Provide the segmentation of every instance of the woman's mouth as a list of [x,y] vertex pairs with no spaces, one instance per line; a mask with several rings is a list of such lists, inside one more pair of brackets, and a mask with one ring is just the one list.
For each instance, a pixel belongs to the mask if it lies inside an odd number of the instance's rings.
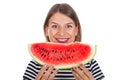
[[70,38],[56,38],[57,42],[62,43],[67,43],[69,39]]

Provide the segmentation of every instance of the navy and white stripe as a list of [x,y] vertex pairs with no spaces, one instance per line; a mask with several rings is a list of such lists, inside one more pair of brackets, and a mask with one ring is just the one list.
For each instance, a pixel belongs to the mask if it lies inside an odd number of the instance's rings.
[[[31,62],[29,63],[25,72],[23,76],[23,78],[27,78],[29,80],[35,80],[35,78],[41,68],[39,64],[38,65],[35,61],[31,60],[33,61],[29,61]],[[92,73],[95,79],[95,80],[99,80],[105,77],[98,64],[96,60],[92,59],[94,60],[92,60],[87,64],[85,65],[88,70]],[[55,80],[75,80],[74,76],[73,75],[71,70],[59,70],[54,79]]]
[[95,79],[96,80],[100,80],[105,77],[97,62],[97,61],[93,59],[92,61],[85,65],[88,70],[92,73]]

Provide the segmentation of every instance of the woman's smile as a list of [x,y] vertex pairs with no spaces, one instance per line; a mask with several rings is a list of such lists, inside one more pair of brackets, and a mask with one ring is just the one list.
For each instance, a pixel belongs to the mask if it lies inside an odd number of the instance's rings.
[[69,39],[70,38],[56,38],[57,42],[60,43],[67,43]]

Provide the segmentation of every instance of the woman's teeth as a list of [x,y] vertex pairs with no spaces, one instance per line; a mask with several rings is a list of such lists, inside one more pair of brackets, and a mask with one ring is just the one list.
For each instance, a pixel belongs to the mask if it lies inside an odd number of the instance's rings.
[[60,43],[65,43],[70,39],[68,38],[56,38],[56,40]]

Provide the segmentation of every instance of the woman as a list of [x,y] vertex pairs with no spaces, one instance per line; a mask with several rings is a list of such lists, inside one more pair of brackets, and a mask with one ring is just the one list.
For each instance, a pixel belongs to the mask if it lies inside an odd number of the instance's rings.
[[[70,5],[64,3],[62,4],[57,4],[53,5],[53,6],[48,13],[48,14],[45,21],[44,26],[44,32],[46,39],[48,42],[61,43],[70,43],[76,41],[81,41],[81,28],[78,17],[77,16],[74,10]],[[75,67],[70,70],[56,70],[55,71],[54,66],[50,65],[46,65],[42,66],[42,67],[33,60],[29,63],[27,68],[24,74],[23,79],[26,80],[95,80],[100,80],[104,78],[104,76],[97,62],[93,59],[87,64],[86,65],[80,64],[79,67]]]

